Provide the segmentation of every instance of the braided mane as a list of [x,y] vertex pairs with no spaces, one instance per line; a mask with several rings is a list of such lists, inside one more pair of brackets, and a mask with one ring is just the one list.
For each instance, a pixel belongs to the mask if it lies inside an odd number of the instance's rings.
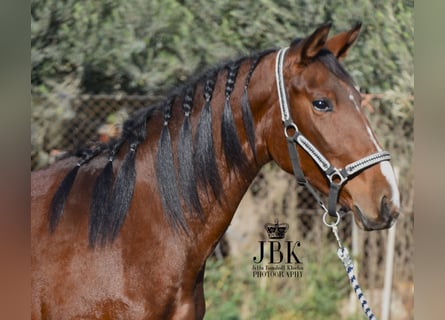
[[[185,211],[199,218],[203,217],[202,205],[198,193],[198,188],[205,191],[208,197],[209,190],[220,203],[224,197],[215,155],[215,148],[213,139],[212,98],[215,88],[223,85],[218,77],[221,73],[226,72],[224,88],[224,104],[220,131],[223,151],[227,166],[239,174],[248,169],[247,158],[242,149],[237,129],[234,122],[230,100],[233,91],[238,82],[238,72],[242,64],[249,64],[249,69],[244,79],[241,101],[242,116],[244,128],[251,151],[256,158],[254,126],[248,95],[248,85],[257,66],[263,57],[276,50],[270,49],[219,65],[205,72],[172,91],[165,101],[140,110],[130,119],[125,122],[122,136],[110,145],[83,150],[80,154],[78,165],[69,172],[61,183],[52,200],[49,217],[50,232],[54,231],[63,213],[65,203],[79,169],[99,154],[108,153],[108,162],[95,181],[90,209],[89,242],[91,246],[109,244],[115,239],[123,225],[133,194],[136,177],[135,163],[138,146],[147,139],[147,126],[155,112],[163,112],[163,121],[156,158],[156,177],[165,216],[174,230],[187,232],[186,215]],[[320,61],[335,75],[348,83],[353,84],[352,79],[328,49],[322,49],[314,60]],[[173,151],[170,123],[174,108],[179,106],[182,110],[183,120],[179,133],[176,155]],[[124,144],[128,146],[128,150],[118,170],[116,177],[113,176],[113,160]],[[193,108],[201,108],[198,124],[193,135],[190,117]],[[196,99],[200,94],[205,105],[197,105]],[[301,41],[297,38],[294,43]]]
[[[248,85],[254,71],[261,59],[276,49],[269,49],[255,54],[230,61],[212,68],[172,91],[165,101],[140,110],[125,122],[123,132],[120,138],[106,146],[102,145],[83,152],[78,165],[70,171],[61,183],[52,200],[49,216],[50,232],[54,231],[63,213],[65,203],[80,167],[100,154],[108,153],[108,162],[96,179],[93,190],[90,209],[89,232],[89,243],[93,248],[97,243],[103,246],[115,239],[123,225],[133,194],[136,177],[135,163],[138,146],[147,139],[147,128],[154,113],[163,112],[163,121],[156,159],[156,172],[158,187],[166,217],[174,229],[187,232],[185,213],[180,200],[185,202],[185,211],[202,219],[203,213],[197,190],[198,186],[207,192],[207,186],[219,202],[223,197],[222,185],[217,166],[212,131],[212,115],[211,111],[212,97],[215,87],[223,85],[216,82],[219,74],[227,72],[225,87],[225,99],[221,127],[222,145],[227,165],[238,173],[247,168],[247,159],[243,151],[233,119],[230,97],[237,82],[239,67],[245,63],[249,63],[250,67],[244,80],[241,101],[242,117],[250,148],[255,156],[255,142],[254,125],[248,98]],[[184,118],[179,133],[177,155],[173,152],[171,135],[169,125],[173,109],[180,100]],[[125,144],[129,147],[118,169],[116,177],[113,176],[113,160]],[[193,135],[190,120],[191,108],[201,108],[198,125]],[[204,100],[204,106],[197,106],[194,98],[200,94]],[[175,157],[179,168],[175,169]],[[203,88],[201,92],[196,91],[198,87]]]

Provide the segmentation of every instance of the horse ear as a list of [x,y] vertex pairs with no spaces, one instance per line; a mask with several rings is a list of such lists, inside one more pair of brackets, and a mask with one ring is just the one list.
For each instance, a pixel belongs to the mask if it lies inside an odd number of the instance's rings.
[[326,42],[326,46],[339,60],[345,57],[353,43],[355,42],[359,34],[362,24],[359,20],[351,30],[340,33],[331,38]]
[[320,50],[325,46],[327,39],[328,34],[332,24],[333,23],[329,22],[322,25],[314,31],[311,35],[299,42],[292,44],[290,49],[296,53],[299,57],[298,62],[304,64],[317,55]]

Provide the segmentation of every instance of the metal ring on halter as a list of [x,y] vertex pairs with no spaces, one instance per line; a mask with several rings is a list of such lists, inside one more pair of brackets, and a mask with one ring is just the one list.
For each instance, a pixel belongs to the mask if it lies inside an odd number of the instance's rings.
[[[298,128],[295,123],[291,122],[291,123],[285,126],[284,129],[284,133],[287,139],[295,137],[295,134],[298,133]],[[289,130],[291,129],[295,130],[294,131],[293,135],[291,137],[288,133],[288,129]]]
[[339,223],[341,219],[340,214],[339,215],[338,211],[335,211],[337,217],[335,222],[330,224],[327,222],[326,218],[328,214],[328,212],[326,209],[323,215],[323,221],[326,226],[331,228],[336,227]]
[[341,186],[348,178],[348,177],[343,175],[341,171],[336,168],[334,168],[334,171],[330,174],[327,175],[328,178],[331,184],[333,184],[333,183]]

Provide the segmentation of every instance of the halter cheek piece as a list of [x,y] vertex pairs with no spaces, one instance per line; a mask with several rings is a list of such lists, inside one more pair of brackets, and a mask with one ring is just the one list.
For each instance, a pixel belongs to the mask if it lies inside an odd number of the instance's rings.
[[[292,119],[289,110],[284,83],[283,72],[283,68],[284,56],[289,48],[283,48],[279,50],[276,59],[276,78],[279,101],[284,127],[284,134],[287,140],[289,153],[295,177],[299,185],[305,186],[325,212],[323,218],[326,224],[326,213],[333,217],[337,217],[337,221],[333,224],[338,224],[340,216],[336,209],[339,193],[342,187],[350,177],[380,162],[390,160],[390,154],[386,151],[379,151],[347,165],[341,169],[334,167],[308,139],[299,131],[297,126]],[[312,185],[308,182],[301,168],[299,157],[297,150],[298,146],[302,147],[323,172],[330,184],[327,208]]]

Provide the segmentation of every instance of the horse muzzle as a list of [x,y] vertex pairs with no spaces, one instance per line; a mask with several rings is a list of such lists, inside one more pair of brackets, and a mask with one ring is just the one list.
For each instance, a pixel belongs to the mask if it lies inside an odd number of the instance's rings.
[[367,231],[378,230],[390,228],[396,221],[399,215],[398,208],[389,201],[385,195],[381,201],[380,210],[377,219],[371,219],[367,217],[365,213],[361,210],[359,206],[354,205],[354,214],[358,225]]

